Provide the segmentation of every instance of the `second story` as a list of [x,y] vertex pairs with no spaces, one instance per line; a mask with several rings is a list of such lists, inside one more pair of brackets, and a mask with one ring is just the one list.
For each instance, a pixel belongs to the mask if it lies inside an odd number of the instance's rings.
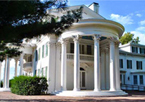
[[120,50],[125,51],[130,53],[139,54],[145,54],[145,45],[138,44],[132,42],[119,46],[120,48]]

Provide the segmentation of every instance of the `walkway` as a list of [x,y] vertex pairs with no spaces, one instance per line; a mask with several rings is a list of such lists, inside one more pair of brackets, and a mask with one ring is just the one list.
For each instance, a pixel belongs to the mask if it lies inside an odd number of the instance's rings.
[[37,96],[39,95],[35,96],[22,96],[13,94],[9,92],[1,92],[0,95],[0,101],[5,102],[9,102],[7,101],[12,102],[89,102],[87,101],[93,102],[97,102],[95,101],[102,102],[107,102],[105,101],[112,102],[145,102],[145,92],[128,91],[129,95],[130,96],[116,97],[65,97],[55,96],[45,95]]

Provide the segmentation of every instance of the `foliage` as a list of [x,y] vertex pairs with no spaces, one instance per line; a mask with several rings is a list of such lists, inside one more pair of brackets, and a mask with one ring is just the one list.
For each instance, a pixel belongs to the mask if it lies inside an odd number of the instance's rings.
[[14,78],[11,82],[11,92],[19,95],[38,95],[42,94],[46,92],[48,87],[46,78],[44,77],[39,77],[33,76],[35,77],[25,76],[17,76],[19,77],[14,77]]
[[18,50],[18,48],[13,48],[6,46],[6,43],[2,42],[0,44],[0,61],[2,62],[6,57],[6,56],[10,58],[18,56],[21,54],[21,51]]
[[[48,13],[48,10],[53,9],[58,9],[58,10],[66,8],[67,4],[67,0],[42,0],[45,2],[41,2],[41,0],[29,0],[25,1],[17,0],[18,1],[10,0],[4,0],[6,1],[1,1],[0,10],[0,42],[10,43],[12,44],[21,45],[22,42],[24,38],[26,38],[30,39],[34,37],[38,37],[43,34],[44,35],[49,33],[58,35],[62,33],[64,30],[69,28],[72,24],[72,23],[77,22],[81,19],[82,7],[79,9],[71,11],[68,11],[67,14],[66,14],[59,18],[55,16]],[[7,52],[6,49],[9,52],[13,52],[14,49],[9,49],[5,47],[1,47],[1,51],[4,52],[0,54],[0,58],[3,58],[0,60],[3,60],[6,54],[5,52]],[[15,49],[15,51],[17,50],[19,49]]]
[[139,40],[139,37],[134,38],[134,34],[133,34],[129,32],[125,33],[120,39],[120,41],[122,45],[125,44],[129,43],[131,41],[134,43],[138,44]]

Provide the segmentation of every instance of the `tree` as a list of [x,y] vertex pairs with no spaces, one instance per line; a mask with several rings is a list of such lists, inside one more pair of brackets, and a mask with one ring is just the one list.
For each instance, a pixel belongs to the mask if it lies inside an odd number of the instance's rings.
[[[1,1],[0,8],[0,41],[1,43],[0,44],[3,46],[0,51],[1,53],[0,58],[4,58],[2,56],[2,54],[7,55],[9,54],[5,52],[14,52],[12,48],[4,46],[2,45],[7,45],[7,43],[10,43],[14,45],[19,46],[21,45],[23,39],[26,38],[31,39],[31,38],[40,36],[42,34],[44,35],[49,33],[58,35],[62,33],[64,30],[69,28],[72,24],[73,23],[78,21],[81,19],[82,7],[79,9],[71,11],[68,11],[67,14],[66,14],[59,18],[61,20],[57,20],[57,17],[48,13],[48,9],[61,9],[68,9],[66,8],[67,4],[67,0],[46,0],[43,2],[40,1],[42,0],[37,0],[23,1],[19,0],[15,1],[11,0],[4,0],[6,1]],[[8,50],[10,51],[5,51]]]
[[139,37],[134,38],[134,34],[133,34],[129,32],[126,33],[119,39],[122,45],[129,43],[131,41],[134,43],[138,44],[139,40]]

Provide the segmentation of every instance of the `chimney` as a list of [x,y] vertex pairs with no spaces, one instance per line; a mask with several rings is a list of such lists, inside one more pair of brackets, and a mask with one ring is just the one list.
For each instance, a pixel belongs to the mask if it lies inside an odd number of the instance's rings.
[[96,3],[94,2],[88,6],[90,9],[97,13],[99,13],[99,3]]

